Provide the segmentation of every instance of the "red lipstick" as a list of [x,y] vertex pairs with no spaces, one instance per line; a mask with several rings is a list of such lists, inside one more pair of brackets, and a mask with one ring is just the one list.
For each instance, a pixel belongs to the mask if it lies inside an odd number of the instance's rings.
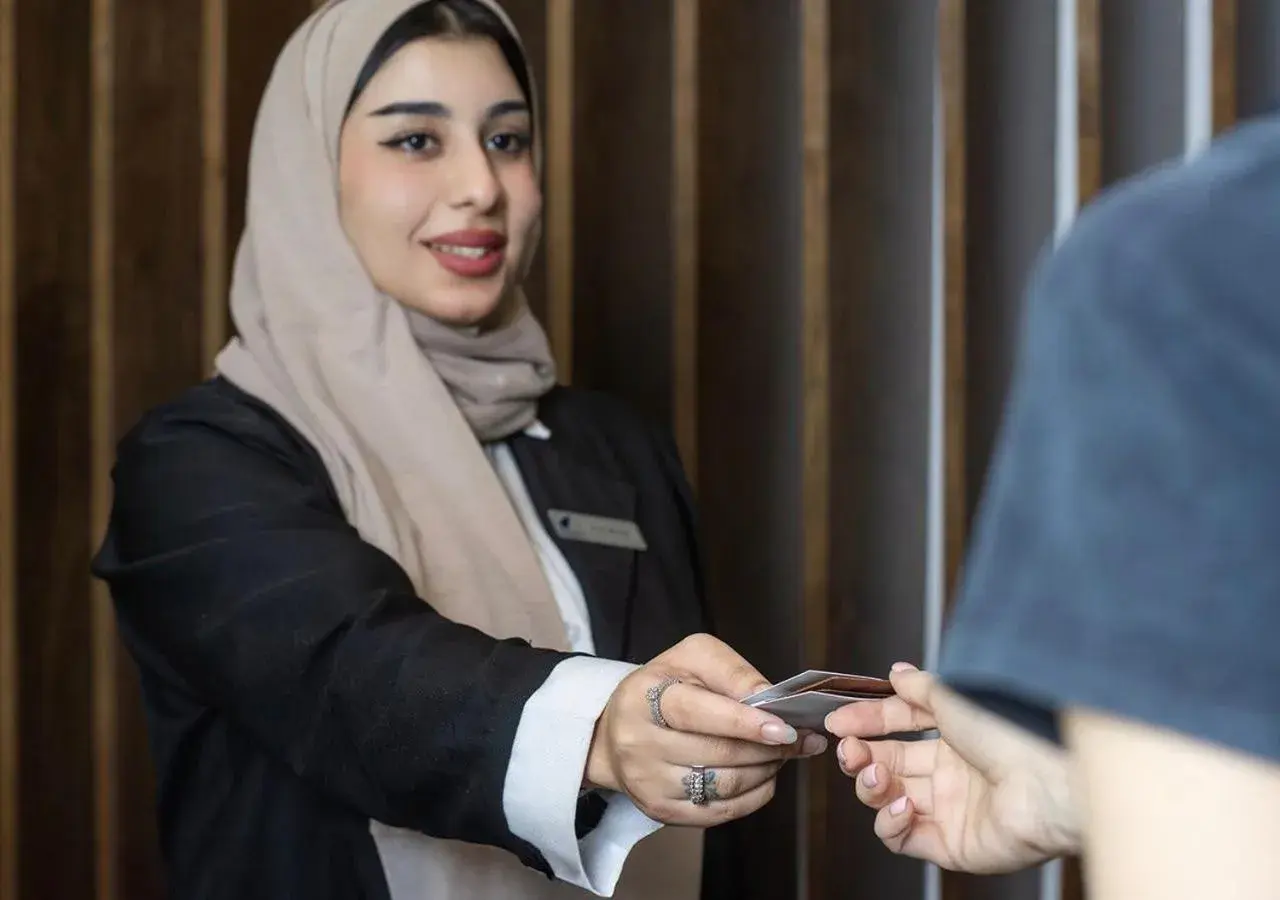
[[481,278],[493,275],[500,269],[505,257],[506,236],[496,231],[485,229],[468,229],[437,235],[422,243],[431,252],[442,267],[456,275],[468,278]]

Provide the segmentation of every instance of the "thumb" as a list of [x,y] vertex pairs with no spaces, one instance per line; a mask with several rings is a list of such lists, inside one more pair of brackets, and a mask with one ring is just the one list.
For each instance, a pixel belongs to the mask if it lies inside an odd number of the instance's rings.
[[897,695],[912,706],[932,714],[935,712],[934,707],[936,679],[932,674],[920,670],[908,663],[896,663],[890,672],[889,679]]

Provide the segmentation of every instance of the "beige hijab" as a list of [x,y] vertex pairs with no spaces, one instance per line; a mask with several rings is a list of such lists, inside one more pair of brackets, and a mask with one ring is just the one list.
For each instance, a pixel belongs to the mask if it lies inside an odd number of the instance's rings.
[[[383,33],[419,0],[331,0],[298,30],[282,52],[263,98],[251,148],[246,228],[238,251],[231,292],[232,313],[239,333],[215,361],[220,373],[282,414],[319,450],[349,520],[363,538],[399,561],[423,598],[444,616],[499,638],[523,638],[543,648],[568,649],[564,625],[537,557],[479,442],[507,437],[533,422],[538,399],[555,384],[554,366],[543,330],[522,303],[512,322],[482,336],[455,331],[405,309],[375,288],[340,225],[336,185],[340,131],[349,96],[365,60]],[[500,7],[485,0],[512,32],[516,32]]]

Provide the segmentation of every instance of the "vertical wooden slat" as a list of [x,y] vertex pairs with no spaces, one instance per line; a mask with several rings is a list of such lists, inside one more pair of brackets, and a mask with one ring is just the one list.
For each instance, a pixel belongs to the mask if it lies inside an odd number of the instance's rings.
[[1270,0],[1235,0],[1234,27],[1237,43],[1235,48],[1236,114],[1238,119],[1246,119],[1275,111],[1280,103],[1280,4]]
[[967,348],[965,327],[967,154],[966,149],[966,0],[941,0],[939,15],[939,63],[942,98],[943,157],[943,257],[945,398],[944,403],[944,501],[945,529],[944,576],[947,593],[950,597],[962,560],[966,538],[968,504],[966,442]]
[[[112,188],[118,198],[148,197],[145,207],[119,202],[112,211],[112,285],[111,320],[112,364],[111,441],[115,440],[149,409],[176,396],[206,374],[202,343],[202,259],[205,245],[202,203],[205,195],[202,128],[198,125],[202,103],[203,0],[131,0],[116,6],[117,42],[122,51],[115,59]],[[155,777],[141,701],[137,668],[132,657],[120,650],[114,675],[117,698],[117,754],[115,772],[121,800],[117,821],[120,897],[124,900],[163,894],[155,813]]]
[[[802,146],[800,5],[769,0],[703,0],[698,5],[698,303],[698,471],[709,601],[720,636],[772,679],[785,678],[813,660],[802,660],[802,538],[801,311],[802,268],[801,211]],[[707,885],[718,894],[745,900],[795,897],[799,880],[796,857],[798,766],[783,769],[774,802],[734,826],[739,844],[725,868],[741,882],[735,886]]]
[[[114,231],[115,221],[114,163],[115,139],[115,0],[92,0],[91,241],[90,384],[91,417],[91,467],[90,542],[95,543],[104,532],[111,503],[110,473],[114,439]],[[110,600],[104,584],[94,581],[91,588],[93,698],[95,867],[97,900],[115,900],[119,896],[118,717],[116,688],[117,638]]]
[[[923,648],[930,497],[930,421],[935,216],[934,206],[937,6],[933,3],[838,2],[830,2],[830,289],[830,605],[826,663],[836,668],[885,673],[896,659],[921,660]],[[873,813],[853,802],[848,779],[833,777],[826,826],[830,841],[828,886],[846,896],[919,898],[925,879],[922,863],[887,853],[872,831]],[[805,659],[805,665],[821,665],[825,660]]]
[[[247,183],[247,164],[253,128],[262,94],[278,54],[293,31],[312,11],[312,0],[279,0],[266,4],[259,0],[226,0],[225,34],[226,67],[223,74],[234,73],[234,77],[225,77],[223,137],[226,157],[225,191],[224,284],[229,284],[228,273],[243,230]],[[230,331],[229,305],[224,298],[224,329]]]
[[562,382],[571,383],[573,376],[573,290],[574,268],[573,212],[574,206],[573,175],[573,158],[574,0],[547,0],[546,183],[547,329]]
[[1238,50],[1238,11],[1237,0],[1213,0],[1213,89],[1213,130],[1215,134],[1223,132],[1234,125],[1237,119],[1238,78],[1237,54]]
[[227,0],[204,0],[202,7],[201,101],[202,113],[202,229],[203,249],[201,262],[203,275],[201,331],[203,364],[208,370],[227,337],[227,298],[228,268],[227,239],[227,36],[226,28],[228,19]]
[[0,0],[0,897],[17,898],[19,849],[18,820],[18,663],[16,589],[16,457],[15,430],[17,396],[15,356],[16,352],[15,187],[16,163],[16,0]]
[[673,418],[672,331],[675,248],[670,240],[673,218],[672,18],[679,1],[647,0],[643,3],[578,3],[574,12],[573,169],[572,260],[572,375],[575,384],[615,395],[655,422],[668,423]]
[[1101,35],[1100,0],[1077,0],[1077,38],[1078,72],[1077,93],[1078,115],[1079,205],[1087,203],[1102,187],[1102,126]]
[[22,1],[16,12],[16,81],[13,174],[14,229],[0,236],[13,249],[15,316],[13,378],[3,389],[15,390],[12,457],[16,460],[14,553],[0,562],[12,569],[16,602],[18,755],[17,820],[22,858],[18,874],[17,897],[94,897],[95,886],[90,604],[88,579],[90,470],[89,272],[90,268],[91,12],[89,3],[67,5]]
[[674,431],[689,480],[696,488],[698,453],[698,330],[699,326],[698,277],[698,165],[699,117],[698,44],[699,0],[675,0],[672,21],[673,66],[673,132],[672,227],[674,270],[673,327],[673,409]]
[[[830,295],[829,209],[830,161],[830,0],[802,0],[800,25],[802,81],[801,290],[802,452],[801,500],[803,659],[818,661],[828,659],[830,556]],[[831,770],[828,765],[808,763],[803,766],[798,838],[801,876],[812,900],[828,897],[830,877],[826,823]]]
[[[940,0],[937,53],[941,96],[943,221],[942,225],[943,333],[944,398],[943,421],[943,571],[945,603],[949,610],[967,538],[969,511],[967,432],[967,342],[965,312],[967,257],[965,237],[967,178],[966,128],[967,116],[967,12],[965,0]],[[936,873],[944,900],[962,900],[966,894],[966,882],[950,872]]]
[[1101,121],[1105,133],[1101,151],[1102,183],[1113,184],[1151,167],[1182,158],[1187,150],[1189,121],[1187,115],[1188,59],[1187,55],[1188,13],[1186,3],[1163,0],[1105,0],[1099,3],[1101,76],[1105,83],[1101,95]]

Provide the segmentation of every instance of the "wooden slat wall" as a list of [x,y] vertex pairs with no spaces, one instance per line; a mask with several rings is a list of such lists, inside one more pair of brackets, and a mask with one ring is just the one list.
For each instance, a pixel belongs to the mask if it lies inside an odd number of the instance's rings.
[[[698,399],[698,473],[709,587],[720,633],[772,678],[801,665],[803,565],[802,420],[802,216],[802,78],[801,5],[767,0],[702,0],[699,6],[698,253],[698,379],[677,389],[696,391]],[[800,789],[794,767],[780,781],[777,801],[747,823],[743,858],[761,862],[742,873],[745,886],[762,897],[792,895],[799,879],[797,826]],[[619,169],[614,179],[629,177]]]
[[[90,4],[36,4],[17,2],[12,30],[17,86],[9,131],[14,223],[0,238],[12,246],[14,301],[12,376],[1,389],[14,398],[14,441],[6,510],[12,510],[13,555],[1,561],[13,579],[14,618],[4,625],[17,639],[16,680],[3,687],[16,695],[18,772],[16,854],[17,897],[92,897],[95,891],[92,624],[86,567],[91,523],[91,300],[90,227],[92,219],[91,146],[96,145],[91,47],[93,19]],[[34,863],[42,854],[57,861],[50,866]]]
[[[701,500],[709,587],[720,633],[774,678],[808,665],[879,671],[898,658],[920,659],[933,638],[924,605],[934,576],[953,584],[1007,384],[1023,281],[1055,226],[1057,68],[1045,50],[1060,38],[1054,4],[1011,1],[734,0],[509,0],[542,86],[547,144],[545,242],[527,288],[533,308],[547,324],[566,379],[614,392],[673,430]],[[108,601],[86,572],[108,506],[113,443],[145,408],[203,376],[230,331],[224,296],[243,220],[245,166],[258,97],[279,48],[314,0],[0,0],[0,898],[158,900],[163,895],[151,806],[154,788],[132,664],[118,645]],[[937,883],[948,900],[1076,900],[1084,896],[1077,864],[1045,891],[1037,873],[1000,879],[927,877],[923,865],[885,853],[830,760],[790,768],[772,805],[745,825],[742,898],[922,898]],[[1186,134],[1186,0],[1075,0],[1075,159],[1080,202],[1140,167],[1181,154]],[[1213,0],[1212,119],[1217,132],[1280,101],[1280,0]],[[943,367],[941,425],[929,416],[935,366]],[[931,510],[942,512],[942,552],[930,554]],[[931,448],[942,447],[940,498],[930,486]]]
[[[839,0],[830,7],[829,141],[830,301],[830,467],[829,530],[831,551],[826,654],[804,664],[883,672],[897,659],[922,660],[925,642],[924,600],[927,590],[928,477],[935,157],[934,153],[936,8],[930,3],[849,3]],[[925,868],[917,862],[886,854],[872,833],[873,814],[852,802],[851,784],[832,775],[825,818],[813,826],[827,832],[827,897],[913,897],[923,888]]]
[[16,324],[15,241],[11,239],[16,225],[15,195],[15,139],[17,76],[16,63],[16,8],[14,0],[0,0],[0,897],[18,896],[18,722],[18,630],[15,568],[10,562],[16,555],[16,453],[15,442],[17,394],[16,387]]
[[[831,490],[831,249],[830,108],[831,0],[802,0],[800,12],[801,70],[801,218],[800,325],[801,411],[800,434],[801,491],[800,650],[802,659],[824,659],[827,655],[828,624],[830,620],[831,556],[830,500]],[[828,896],[830,889],[830,836],[826,827],[833,774],[830,766],[808,764],[801,771],[797,839],[798,866],[802,884],[811,896]]]

